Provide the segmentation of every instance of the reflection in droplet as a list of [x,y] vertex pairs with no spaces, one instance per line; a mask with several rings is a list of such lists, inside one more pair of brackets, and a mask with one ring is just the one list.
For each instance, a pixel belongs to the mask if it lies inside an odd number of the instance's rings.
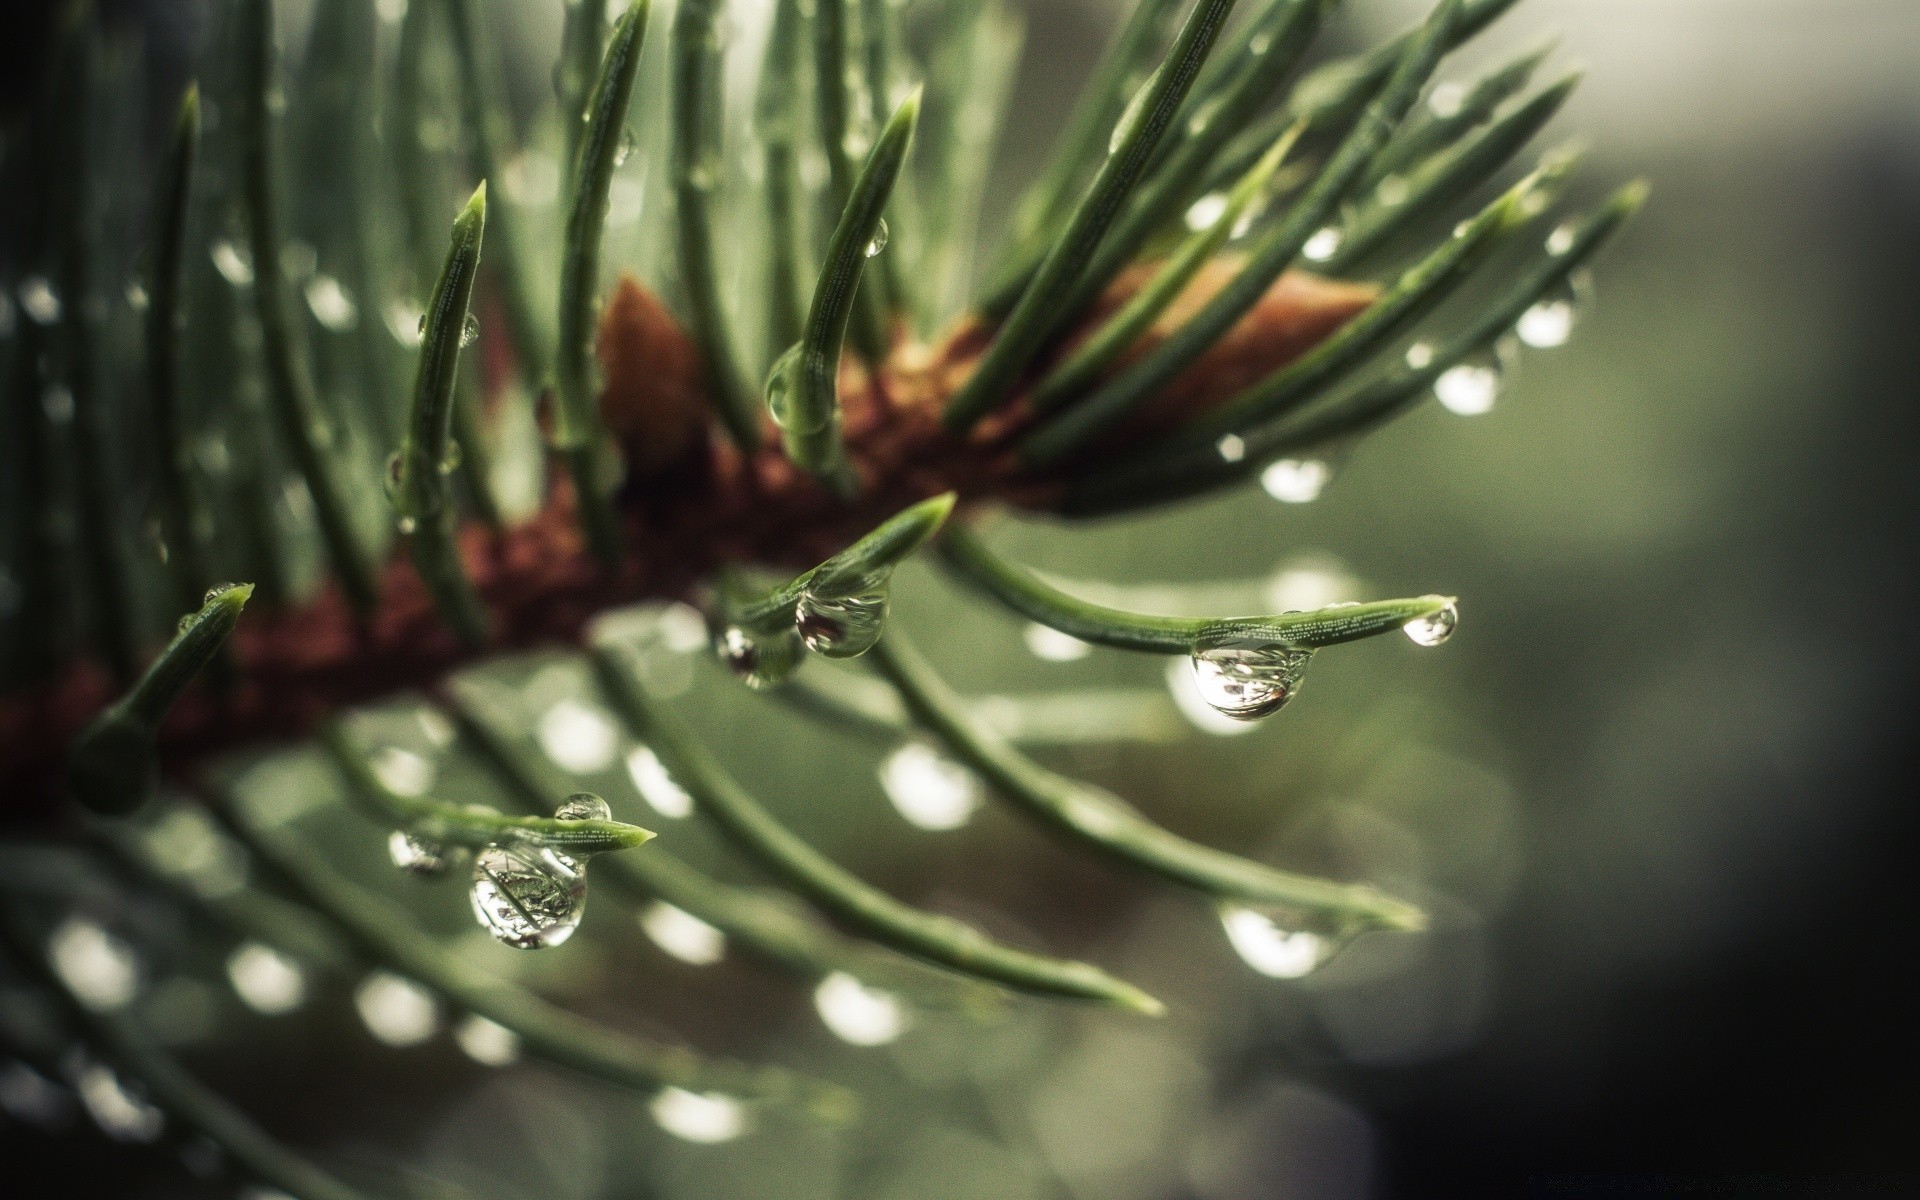
[[739,626],[728,626],[714,640],[715,653],[735,676],[756,690],[774,687],[788,679],[800,664],[805,648],[796,629],[785,629],[763,636],[755,636]]
[[618,748],[618,731],[605,712],[567,697],[547,709],[538,722],[536,734],[539,744],[550,759],[565,770],[579,774],[602,771],[613,762]]
[[459,342],[460,346],[464,348],[471,345],[478,338],[480,331],[480,324],[477,316],[469,311],[463,320]]
[[1285,458],[1277,460],[1266,467],[1261,473],[1261,485],[1268,495],[1283,503],[1300,504],[1309,503],[1317,499],[1331,479],[1332,470],[1329,464],[1321,460]]
[[872,258],[881,253],[887,247],[890,237],[890,232],[887,222],[883,219],[877,223],[874,232],[865,249],[865,257]]
[[1289,928],[1267,913],[1244,907],[1227,907],[1222,910],[1221,917],[1229,942],[1242,959],[1257,972],[1268,977],[1290,979],[1303,977],[1327,961],[1339,948],[1339,941],[1305,928]]
[[1457,628],[1459,620],[1457,603],[1448,602],[1442,609],[1428,616],[1421,617],[1407,623],[1404,627],[1407,636],[1417,644],[1424,647],[1436,647],[1449,640]]
[[1169,693],[1182,716],[1197,729],[1212,735],[1226,737],[1247,735],[1259,728],[1256,724],[1228,717],[1211,706],[1201,694],[1196,677],[1187,659],[1171,657],[1165,661],[1164,675]]
[[921,742],[905,742],[882,762],[878,773],[884,790],[896,810],[911,823],[930,832],[956,829],[969,821],[981,803],[981,782],[972,771]]
[[470,1059],[483,1065],[498,1067],[510,1065],[520,1057],[520,1037],[514,1031],[484,1017],[470,1014],[453,1027],[452,1033],[455,1042]]
[[1302,249],[1302,256],[1313,262],[1324,262],[1332,258],[1339,250],[1344,239],[1340,229],[1330,226],[1319,230],[1308,239]]
[[1023,639],[1029,651],[1042,660],[1052,662],[1069,662],[1084,659],[1090,654],[1093,648],[1091,644],[1071,635],[1036,622],[1030,622],[1023,631]]
[[591,792],[579,792],[572,795],[557,807],[554,815],[557,820],[594,821],[611,821],[613,816],[610,804],[603,798]]
[[880,1046],[897,1040],[907,1028],[907,1014],[899,999],[890,992],[869,988],[848,973],[836,971],[826,976],[813,993],[817,1012],[828,1029],[842,1040],[857,1046]]
[[669,1087],[658,1093],[649,1105],[651,1114],[663,1130],[684,1140],[702,1144],[716,1144],[734,1139],[746,1131],[747,1115],[739,1101],[723,1094],[705,1094]]
[[569,939],[577,928],[583,914],[587,889],[584,871],[576,860],[550,847],[517,842],[491,845],[476,856],[470,897],[475,919],[501,943],[520,949],[555,948]]
[[116,1141],[135,1143],[149,1143],[158,1139],[165,1129],[165,1117],[159,1109],[138,1095],[111,1069],[100,1063],[86,1062],[73,1077],[74,1088],[82,1103],[104,1134]]
[[866,653],[879,639],[891,604],[887,577],[883,574],[831,594],[820,594],[810,589],[802,594],[795,611],[796,629],[808,650],[833,658],[851,658]]
[[626,765],[629,776],[637,792],[660,815],[673,819],[682,819],[693,812],[693,798],[671,778],[664,765],[650,747],[641,745],[633,748],[626,757]]
[[112,1011],[125,1007],[134,997],[139,987],[139,966],[133,951],[124,941],[90,919],[74,916],[63,921],[49,937],[48,950],[50,965],[66,986],[82,1004],[96,1011]]
[[1312,651],[1230,628],[1197,640],[1190,660],[1200,696],[1223,715],[1248,722],[1273,714],[1296,696]]
[[246,1005],[264,1015],[278,1015],[293,1011],[304,1003],[307,993],[305,973],[297,963],[269,946],[249,941],[241,945],[227,960],[227,975],[236,993]]
[[350,332],[357,324],[357,306],[339,281],[330,275],[318,274],[308,281],[304,289],[305,299],[315,318],[327,329],[336,333]]
[[662,951],[683,962],[698,966],[712,965],[724,958],[726,942],[722,931],[708,923],[664,901],[656,901],[643,910],[638,919],[643,931]]
[[354,1000],[356,1009],[369,1032],[382,1043],[398,1048],[420,1044],[432,1038],[437,1028],[439,1019],[437,1002],[431,993],[413,981],[384,971],[375,971],[367,976],[356,990]]

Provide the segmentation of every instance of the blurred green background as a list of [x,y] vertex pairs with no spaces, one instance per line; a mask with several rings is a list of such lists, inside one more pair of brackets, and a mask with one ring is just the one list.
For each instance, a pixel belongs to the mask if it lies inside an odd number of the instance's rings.
[[[991,809],[949,833],[914,830],[885,802],[872,751],[753,702],[702,663],[688,699],[743,776],[839,859],[899,894],[1113,968],[1170,1002],[1162,1023],[1023,1004],[996,1026],[920,1015],[888,1046],[848,1047],[827,1032],[802,989],[734,960],[696,968],[659,953],[614,912],[590,909],[584,936],[531,965],[482,944],[473,950],[611,1020],[847,1079],[869,1098],[870,1120],[840,1132],[773,1119],[712,1145],[662,1133],[644,1105],[538,1067],[477,1067],[445,1036],[401,1050],[376,1046],[338,995],[284,1018],[241,1017],[225,993],[185,996],[177,1037],[274,1127],[354,1161],[395,1162],[491,1196],[938,1200],[1515,1195],[1529,1177],[1584,1171],[1911,1171],[1918,992],[1902,967],[1914,948],[1913,690],[1920,247],[1920,7],[1911,0],[1529,0],[1443,72],[1464,79],[1555,32],[1589,77],[1554,130],[1591,139],[1574,198],[1591,202],[1628,176],[1650,177],[1654,201],[1598,263],[1596,292],[1567,347],[1525,352],[1493,413],[1462,418],[1430,405],[1353,453],[1315,504],[1279,504],[1258,490],[1141,519],[1086,527],[1004,523],[996,544],[1051,572],[1119,584],[1218,585],[1215,596],[1460,594],[1463,628],[1442,651],[1391,638],[1320,655],[1300,701],[1244,737],[1187,729],[1165,742],[1051,754],[1186,833],[1290,865],[1378,880],[1432,906],[1430,934],[1368,937],[1305,980],[1265,979],[1237,958],[1206,907],[1114,874]],[[1065,663],[1036,657],[1021,628],[919,570],[902,580],[895,611],[966,691],[1013,694],[1078,686],[1160,686],[1160,664],[1102,651]],[[1117,13],[1096,0],[1031,0],[1027,50],[992,194],[1000,203],[1036,169]],[[1418,17],[1420,3],[1351,0],[1321,43],[1327,54],[1371,44]],[[527,41],[518,74],[543,86],[555,15],[528,3],[507,16]],[[185,1186],[129,1151],[86,1167],[132,1192]],[[383,881],[376,829],[330,822],[321,834]],[[453,934],[470,929],[463,896],[411,890],[411,902]],[[702,832],[669,823],[663,837],[691,857],[709,854]]]

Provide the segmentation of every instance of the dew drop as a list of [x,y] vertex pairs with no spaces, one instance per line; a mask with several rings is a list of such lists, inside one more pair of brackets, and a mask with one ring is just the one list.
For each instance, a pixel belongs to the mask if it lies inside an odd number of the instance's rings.
[[1269,716],[1289,702],[1298,691],[1313,652],[1238,629],[1229,629],[1197,638],[1190,660],[1195,682],[1202,699],[1216,711],[1235,720],[1250,721]]
[[1268,465],[1262,472],[1261,483],[1264,490],[1273,498],[1284,503],[1297,504],[1310,503],[1319,497],[1333,475],[1329,463],[1315,459],[1280,459]]
[[464,862],[469,852],[465,847],[444,845],[409,831],[397,830],[390,834],[388,841],[389,856],[395,865],[410,874],[424,878],[440,877]]
[[885,220],[881,219],[876,225],[872,236],[865,249],[865,257],[873,258],[882,252],[888,244],[890,237],[889,227]]
[[459,344],[463,348],[472,345],[479,335],[480,329],[480,324],[476,315],[470,312],[465,317],[462,325]]
[[1504,364],[1497,350],[1488,346],[1442,373],[1435,381],[1433,386],[1436,397],[1442,406],[1452,413],[1465,416],[1485,414],[1493,408],[1498,397],[1504,379]]
[[1030,622],[1023,631],[1023,639],[1029,651],[1036,657],[1049,662],[1071,662],[1086,658],[1092,651],[1092,644],[1071,635],[1036,622]]
[[718,635],[714,642],[715,653],[732,673],[750,687],[759,690],[777,686],[790,677],[800,664],[805,648],[797,631],[788,628],[758,638],[739,626],[729,626]]
[[1408,347],[1405,356],[1405,360],[1408,366],[1416,370],[1422,370],[1431,365],[1434,358],[1434,350],[1430,343],[1418,342]]
[[80,1067],[73,1080],[75,1091],[88,1113],[107,1136],[117,1142],[149,1143],[157,1140],[164,1131],[165,1117],[160,1109],[149,1103],[105,1065],[89,1062]]
[[1558,257],[1564,256],[1573,249],[1577,235],[1575,226],[1570,223],[1563,223],[1555,228],[1546,240],[1545,247],[1549,254]]
[[1227,463],[1237,463],[1245,459],[1246,447],[1244,439],[1237,435],[1227,433],[1217,441],[1215,448],[1220,459]]
[[17,286],[16,293],[21,308],[31,320],[40,325],[50,325],[59,320],[62,310],[60,297],[46,277],[39,275],[23,278]]
[[683,819],[693,812],[693,798],[673,780],[651,747],[635,746],[626,757],[626,765],[629,776],[637,792],[657,813],[670,819]]
[[249,1008],[264,1015],[280,1015],[293,1011],[303,1004],[307,995],[307,983],[305,973],[298,964],[272,947],[249,941],[241,945],[227,960],[227,975],[236,993]]
[[651,1115],[663,1130],[686,1141],[702,1144],[716,1144],[732,1140],[745,1132],[747,1124],[746,1112],[738,1100],[722,1094],[694,1092],[670,1086],[658,1093],[649,1105]]
[[[784,429],[794,428],[794,410],[798,381],[797,377],[803,348],[796,343],[777,358],[770,370],[765,389],[766,404],[770,415],[777,425]],[[796,432],[811,432],[811,429],[801,429]]]
[[605,799],[591,792],[579,792],[573,794],[556,809],[555,818],[559,820],[590,821],[611,821],[613,817],[611,806]]
[[396,518],[395,527],[398,533],[404,536],[410,536],[418,531],[418,519],[408,514]]
[[825,594],[810,590],[804,591],[796,606],[795,627],[807,649],[831,658],[853,658],[865,653],[879,640],[890,606],[890,591],[885,573],[860,581],[848,590]]
[[1425,647],[1436,647],[1448,641],[1456,630],[1459,622],[1458,606],[1455,602],[1449,601],[1438,611],[1430,615],[1417,618],[1403,627],[1408,637],[1418,645]]
[[419,314],[415,324],[414,333],[416,343],[423,341],[428,325],[428,318],[426,313],[423,309]]
[[214,241],[209,248],[209,256],[217,271],[231,286],[242,287],[250,285],[254,279],[254,271],[251,259],[232,239],[222,238]]
[[1339,250],[1343,241],[1343,236],[1340,230],[1329,225],[1319,230],[1308,239],[1302,249],[1303,256],[1311,262],[1325,262],[1332,258]]
[[520,1036],[512,1030],[478,1014],[470,1014],[459,1022],[452,1031],[456,1044],[472,1060],[485,1066],[504,1067],[517,1061],[520,1056]]
[[1564,346],[1569,341],[1576,326],[1590,287],[1584,280],[1564,282],[1527,310],[1515,326],[1515,332],[1523,343],[1531,347],[1544,349]]
[[90,919],[70,916],[56,928],[49,938],[48,957],[53,970],[78,1000],[90,1010],[105,1012],[123,1008],[133,1000],[139,985],[139,966],[133,951],[124,941]]
[[423,796],[432,788],[437,772],[433,760],[400,747],[388,746],[382,748],[370,757],[368,765],[382,785],[398,795],[409,798]]
[[384,971],[375,971],[367,976],[355,991],[354,1003],[363,1023],[376,1039],[389,1046],[400,1048],[421,1044],[433,1036],[439,1021],[438,1005],[432,994],[413,981]]
[[565,942],[576,930],[584,910],[586,880],[580,865],[572,858],[549,847],[517,842],[491,845],[476,856],[470,900],[477,921],[503,944],[521,949],[552,948]]
[[1375,190],[1375,199],[1385,207],[1397,207],[1403,205],[1411,198],[1412,192],[1411,186],[1405,178],[1396,174],[1389,174],[1380,181]]
[[647,937],[667,954],[690,965],[707,966],[721,961],[725,953],[725,936],[721,930],[681,909],[662,901],[656,901],[640,913],[638,920]]
[[624,164],[631,155],[636,145],[637,139],[632,129],[628,127],[623,129],[614,153],[613,162],[616,168]]
[[339,281],[330,275],[317,274],[307,282],[303,290],[306,301],[315,318],[328,330],[335,333],[345,333],[351,331],[357,323],[358,311],[354,301]]
[[55,425],[64,425],[72,420],[75,412],[75,400],[73,392],[64,385],[56,384],[50,386],[42,393],[41,400],[42,409],[48,421]]
[[383,312],[384,322],[390,334],[402,347],[413,348],[420,345],[424,328],[424,312],[416,303],[407,299],[396,299],[388,304]]
[[1428,106],[1435,115],[1442,118],[1450,118],[1457,115],[1462,109],[1468,94],[1467,86],[1457,81],[1448,81],[1437,84],[1432,90],[1428,99]]
[[1326,962],[1341,948],[1342,938],[1307,927],[1308,923],[1289,919],[1284,914],[1231,905],[1222,909],[1221,918],[1229,942],[1242,959],[1259,974],[1274,978],[1293,979],[1305,976]]
[[137,281],[129,283],[125,288],[124,295],[129,308],[135,312],[144,312],[150,307],[150,296],[145,286]]
[[825,977],[814,991],[814,1003],[821,1020],[833,1034],[849,1044],[867,1047],[885,1045],[898,1039],[908,1026],[907,1013],[899,999],[890,992],[868,987],[852,975],[836,970]]
[[564,698],[549,707],[538,720],[536,737],[546,755],[560,767],[576,774],[589,774],[603,770],[613,762],[618,749],[619,733],[604,711],[571,698]]
[[966,825],[981,804],[981,783],[973,771],[919,742],[907,742],[892,752],[882,763],[878,773],[882,787],[895,809],[911,824],[928,831],[946,831]]
[[438,469],[442,475],[451,475],[460,469],[464,459],[464,453],[458,440],[450,440],[447,445],[441,461],[438,465]]
[[1229,204],[1229,199],[1225,193],[1214,192],[1202,196],[1187,209],[1184,219],[1187,229],[1197,232],[1211,228],[1222,218]]

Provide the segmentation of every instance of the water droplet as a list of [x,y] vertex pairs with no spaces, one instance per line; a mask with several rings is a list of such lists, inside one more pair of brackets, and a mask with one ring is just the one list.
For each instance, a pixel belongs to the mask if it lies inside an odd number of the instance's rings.
[[882,252],[886,247],[890,238],[890,231],[886,221],[882,218],[876,225],[874,232],[865,249],[866,258],[873,258]]
[[448,846],[408,831],[396,830],[391,833],[388,840],[389,856],[395,865],[411,874],[425,878],[439,877],[463,863],[469,852],[466,847]]
[[768,410],[775,423],[784,429],[794,429],[798,432],[811,432],[821,427],[816,425],[808,429],[798,429],[794,424],[795,415],[794,408],[798,384],[797,377],[803,351],[798,343],[781,353],[770,369],[765,389],[765,397]]
[[1273,43],[1272,32],[1264,30],[1250,38],[1247,44],[1247,52],[1255,57],[1263,56],[1269,52]]
[[796,629],[784,629],[758,638],[739,626],[728,626],[715,638],[714,651],[731,673],[755,690],[775,687],[791,676],[802,660],[804,645]]
[[637,140],[633,130],[628,127],[623,129],[614,153],[613,163],[616,168],[624,164],[632,153],[636,145]]
[[386,746],[369,757],[369,766],[382,785],[397,794],[408,798],[423,796],[431,789],[436,777],[436,766],[432,759],[398,747]]
[[1037,622],[1030,622],[1023,632],[1023,639],[1029,651],[1036,657],[1048,662],[1071,662],[1086,658],[1092,652],[1092,645],[1078,638]]
[[682,819],[693,812],[693,798],[673,780],[653,750],[643,745],[634,747],[625,759],[629,776],[637,792],[657,813],[670,819]]
[[1546,240],[1545,247],[1549,254],[1559,258],[1573,250],[1577,235],[1576,227],[1571,223],[1563,223],[1555,228]]
[[1109,155],[1116,153],[1133,132],[1144,116],[1147,99],[1160,73],[1157,67],[1153,74],[1148,76],[1130,98],[1111,133],[1108,147]]
[[332,333],[345,333],[351,331],[357,323],[357,306],[339,281],[330,275],[320,274],[309,280],[304,289],[305,299],[315,318]]
[[857,1046],[880,1046],[897,1040],[908,1027],[908,1014],[897,997],[886,991],[869,988],[849,974],[835,970],[824,978],[813,993],[816,1010],[829,1030],[842,1040]]
[[293,1011],[303,1004],[307,996],[306,975],[298,964],[271,947],[250,941],[241,945],[227,960],[227,975],[236,993],[247,1006],[264,1015],[280,1015]]
[[77,1071],[73,1080],[75,1091],[89,1114],[107,1137],[120,1142],[149,1143],[158,1139],[164,1131],[165,1118],[161,1110],[148,1102],[109,1068],[99,1063],[87,1062]]
[[1590,287],[1584,280],[1569,280],[1560,285],[1527,310],[1515,326],[1515,332],[1525,345],[1543,349],[1563,346],[1569,341],[1578,321],[1582,307],[1588,298]]
[[1375,197],[1378,203],[1389,208],[1405,204],[1412,194],[1411,186],[1405,178],[1396,174],[1389,174],[1382,179],[1375,189]]
[[1192,671],[1201,697],[1219,713],[1237,720],[1250,721],[1269,716],[1289,702],[1298,691],[1312,652],[1238,629],[1229,629],[1197,638],[1191,657]]
[[1408,366],[1416,370],[1422,370],[1431,365],[1434,358],[1434,348],[1427,342],[1418,342],[1408,347],[1405,356],[1405,360]]
[[1221,460],[1227,463],[1238,463],[1244,459],[1246,451],[1244,439],[1237,435],[1229,434],[1220,438],[1216,444],[1216,451]]
[[1214,192],[1201,197],[1192,204],[1186,212],[1184,220],[1189,230],[1196,232],[1209,229],[1221,219],[1229,205],[1229,199],[1225,193]]
[[1455,602],[1449,601],[1438,611],[1428,616],[1421,617],[1409,622],[1403,627],[1408,637],[1418,645],[1425,647],[1436,647],[1448,641],[1456,630],[1459,622],[1458,606]]
[[458,471],[464,460],[464,453],[458,440],[449,440],[438,468],[442,475],[450,475]]
[[423,341],[428,325],[428,316],[423,309],[419,314],[415,325],[414,332],[416,343]]
[[1329,226],[1319,230],[1308,239],[1302,249],[1303,256],[1311,262],[1324,262],[1332,258],[1339,250],[1343,241],[1343,235],[1339,229]]
[[643,931],[662,951],[683,962],[697,966],[711,965],[720,961],[725,954],[725,937],[721,930],[683,910],[662,901],[656,901],[643,911],[638,919]]
[[1457,81],[1447,81],[1437,84],[1432,90],[1428,99],[1429,108],[1437,117],[1448,118],[1457,115],[1462,109],[1469,92],[1466,85]]
[[892,805],[909,822],[920,828],[938,832],[961,827],[969,821],[981,803],[981,783],[973,771],[919,742],[907,742],[892,752],[879,767],[879,779]]
[[241,287],[250,285],[255,278],[251,257],[229,238],[222,238],[214,240],[209,249],[210,259],[222,277],[232,286]]
[[476,1014],[470,1014],[459,1022],[452,1031],[455,1042],[470,1059],[485,1066],[504,1067],[517,1061],[520,1056],[520,1036],[512,1030]]
[[1489,412],[1494,406],[1503,382],[1504,365],[1496,349],[1487,347],[1445,371],[1434,382],[1434,392],[1441,405],[1451,412],[1464,416],[1479,415]]
[[150,299],[149,294],[145,286],[137,281],[127,284],[124,293],[126,301],[130,309],[136,312],[144,312],[150,307]]
[[831,658],[851,658],[866,653],[879,639],[890,608],[890,592],[886,572],[863,579],[843,590],[836,587],[833,594],[823,594],[810,589],[803,593],[796,606],[796,628],[807,649]]
[[480,324],[476,315],[470,312],[465,317],[462,325],[459,345],[464,348],[471,345],[478,338],[480,330]]
[[419,305],[408,299],[395,299],[385,307],[383,314],[384,321],[390,334],[402,347],[409,348],[419,347],[424,327],[424,313]]
[[579,792],[573,794],[556,809],[555,818],[559,820],[594,821],[612,821],[613,817],[611,806],[605,799],[591,792]]
[[354,1003],[363,1023],[376,1039],[389,1046],[400,1048],[421,1044],[433,1036],[439,1021],[438,1005],[432,994],[413,981],[384,971],[375,971],[365,978],[355,992]]
[[41,397],[42,409],[48,421],[55,425],[65,425],[73,419],[75,411],[75,398],[73,392],[63,384],[53,384],[46,388]]
[[60,297],[46,277],[39,275],[32,275],[22,279],[17,286],[16,293],[21,308],[31,320],[40,325],[50,325],[59,320],[62,310]]
[[470,896],[476,920],[503,944],[522,949],[550,948],[564,943],[576,930],[584,910],[586,880],[580,865],[572,858],[549,847],[520,843],[490,845],[476,857]]
[[1242,907],[1224,907],[1220,914],[1229,942],[1244,961],[1256,971],[1268,977],[1290,979],[1303,977],[1322,965],[1341,948],[1342,938],[1305,927],[1305,923],[1289,920],[1279,914]]
[[1268,465],[1261,474],[1261,486],[1271,497],[1284,503],[1299,504],[1310,503],[1318,498],[1333,475],[1329,463],[1314,459],[1280,459]]
[[745,1132],[747,1124],[746,1112],[740,1102],[729,1096],[713,1093],[705,1094],[669,1087],[657,1094],[649,1106],[651,1114],[663,1130],[686,1141],[702,1144],[715,1144],[732,1140]]
[[564,698],[548,708],[538,721],[536,736],[543,750],[551,760],[564,769],[577,774],[589,774],[603,770],[613,762],[618,748],[618,731],[605,713],[571,698]]
[[139,987],[139,966],[133,951],[127,943],[90,919],[70,916],[53,931],[48,941],[48,957],[53,970],[78,1000],[88,1008],[102,1012],[120,1009],[132,1001]]
[[397,532],[403,536],[410,536],[418,531],[418,519],[410,515],[402,515],[396,519],[395,526]]

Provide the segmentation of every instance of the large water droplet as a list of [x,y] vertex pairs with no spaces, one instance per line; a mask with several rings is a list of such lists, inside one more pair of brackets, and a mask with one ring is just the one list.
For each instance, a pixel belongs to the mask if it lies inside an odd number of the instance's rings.
[[1303,246],[1302,255],[1311,262],[1324,262],[1332,258],[1339,250],[1343,241],[1343,235],[1338,228],[1330,226],[1321,229],[1311,236]]
[[376,1039],[389,1046],[400,1048],[419,1044],[431,1039],[438,1025],[439,1015],[437,1002],[431,993],[414,981],[383,971],[375,971],[366,976],[355,992],[354,1003],[363,1023]]
[[1284,915],[1243,907],[1224,907],[1220,914],[1229,942],[1244,961],[1256,971],[1268,977],[1290,979],[1303,977],[1322,965],[1340,949],[1344,940],[1327,932],[1305,927],[1308,923],[1289,919]]
[[1436,398],[1448,411],[1464,416],[1479,415],[1489,412],[1494,406],[1503,383],[1505,366],[1502,357],[1494,347],[1486,347],[1441,374],[1433,385]]
[[316,319],[327,329],[336,333],[350,332],[357,324],[357,307],[348,293],[338,280],[330,275],[318,274],[308,281],[304,289],[305,300]]
[[50,325],[59,320],[62,310],[60,297],[46,277],[39,275],[32,275],[22,279],[17,286],[16,292],[21,308],[31,320],[41,325]]
[[307,984],[305,973],[297,963],[271,947],[252,941],[241,944],[227,960],[227,975],[236,993],[247,1006],[264,1015],[281,1015],[297,1009],[306,1000]]
[[635,746],[626,757],[626,765],[629,776],[637,792],[660,815],[673,819],[689,817],[693,809],[693,798],[671,778],[664,765],[649,746]]
[[831,658],[852,658],[865,653],[879,640],[890,606],[890,592],[886,574],[869,577],[844,590],[837,588],[829,595],[809,589],[803,593],[796,607],[796,628],[807,649]]
[[890,237],[890,231],[886,221],[882,218],[876,225],[874,232],[865,249],[865,256],[870,259],[881,253],[887,247]]
[[725,954],[725,937],[721,930],[683,910],[662,901],[656,901],[640,913],[639,922],[646,935],[663,951],[682,962],[698,966],[711,965],[720,961]]
[[732,1140],[746,1131],[747,1115],[739,1101],[729,1096],[715,1093],[704,1094],[670,1087],[659,1092],[649,1106],[651,1114],[663,1130],[687,1141],[703,1144],[715,1144]]
[[210,259],[222,277],[232,286],[241,287],[250,285],[254,279],[254,271],[251,257],[231,239],[222,238],[214,241],[209,248]]
[[1543,349],[1563,346],[1569,341],[1578,322],[1583,304],[1587,302],[1590,289],[1585,283],[1570,280],[1560,285],[1527,310],[1515,326],[1515,332],[1525,345]]
[[1301,504],[1312,502],[1320,496],[1332,476],[1332,469],[1328,463],[1315,459],[1289,459],[1277,460],[1266,467],[1261,474],[1261,486],[1271,497],[1284,503]]
[[596,821],[611,821],[613,817],[611,806],[605,799],[591,792],[578,792],[570,796],[556,809],[555,818],[559,820]]
[[835,971],[826,976],[814,992],[815,1007],[826,1027],[842,1040],[857,1046],[880,1046],[897,1040],[908,1026],[908,1014],[897,997],[886,991],[869,988],[849,973]]
[[973,771],[919,742],[907,742],[891,753],[879,767],[879,779],[890,801],[905,819],[924,830],[943,831],[958,828],[969,821],[981,803],[981,783]]
[[616,168],[624,164],[631,155],[637,143],[636,137],[631,127],[623,128],[614,154],[613,163]]
[[395,865],[411,874],[425,878],[439,877],[465,862],[469,852],[466,847],[447,846],[404,829],[391,832],[388,841],[389,856]]
[[516,842],[489,846],[476,857],[470,898],[477,921],[502,943],[520,949],[550,948],[564,943],[577,928],[584,910],[586,879],[577,861],[549,847]]
[[483,1065],[499,1067],[510,1065],[520,1057],[520,1037],[514,1031],[478,1015],[465,1016],[452,1030],[455,1042],[470,1059]]
[[804,654],[804,645],[796,629],[785,629],[762,636],[756,636],[737,626],[729,626],[717,636],[714,643],[715,653],[735,676],[755,690],[774,687],[788,679],[798,667]]
[[1201,697],[1216,711],[1235,720],[1252,721],[1275,713],[1296,695],[1313,652],[1239,630],[1227,629],[1197,639],[1191,657],[1192,672]]
[[1457,603],[1449,601],[1442,609],[1428,616],[1421,617],[1407,623],[1403,628],[1409,638],[1422,647],[1436,647],[1446,642],[1454,634],[1459,622]]

